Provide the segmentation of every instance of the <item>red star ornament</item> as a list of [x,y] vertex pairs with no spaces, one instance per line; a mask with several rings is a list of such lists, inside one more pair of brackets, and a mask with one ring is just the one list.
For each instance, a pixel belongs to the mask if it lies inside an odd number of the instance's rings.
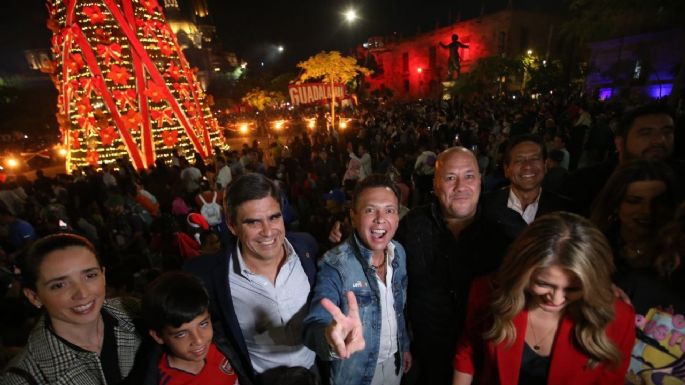
[[156,9],[160,8],[159,4],[158,4],[157,0],[141,0],[140,2],[143,7],[145,7],[148,13],[153,14]]
[[178,132],[175,130],[168,130],[162,132],[162,138],[163,142],[166,147],[171,147],[175,146],[178,140]]
[[80,138],[79,140],[80,135],[80,131],[76,130],[72,130],[69,134],[71,138],[71,148],[74,149],[79,149],[80,147]]
[[160,39],[158,41],[158,47],[160,51],[161,54],[168,57],[172,55],[173,53],[173,47],[169,44]]
[[181,99],[186,99],[190,98],[190,92],[189,88],[187,84],[173,83],[173,88],[178,92]]
[[103,44],[110,42],[111,37],[111,33],[108,32],[101,28],[97,28],[95,31],[96,38]]
[[122,116],[122,118],[124,125],[128,130],[133,132],[138,131],[140,127],[139,127],[142,122],[142,118],[140,114],[134,109],[132,109]]
[[100,139],[101,142],[103,146],[110,146],[117,137],[117,132],[114,127],[110,126],[101,129],[99,133]]
[[104,23],[105,17],[98,5],[92,5],[94,6],[83,7],[83,11],[89,19],[90,24],[94,25],[96,24],[100,24]]
[[128,89],[126,90],[117,90],[113,91],[113,96],[120,108],[123,109],[127,106],[132,109],[136,109],[137,104],[137,100],[136,93],[134,89]]
[[165,97],[164,92],[164,87],[158,85],[153,81],[148,81],[147,88],[144,93],[148,97],[155,103],[160,103]]
[[165,72],[164,76],[172,78],[174,81],[178,81],[181,77],[180,68],[172,61]]
[[84,116],[86,115],[93,110],[92,106],[90,102],[90,98],[84,95],[80,98],[79,99],[76,104],[76,109],[79,115]]
[[197,109],[195,105],[192,101],[188,100],[182,103],[185,109],[186,114],[192,117],[196,115],[197,113]]
[[77,118],[77,122],[81,129],[88,133],[95,128],[95,118],[92,116],[82,116]]
[[120,66],[113,64],[110,69],[110,71],[107,75],[107,78],[111,80],[115,83],[119,85],[126,85],[131,76],[125,67]]
[[97,151],[95,150],[89,150],[86,155],[86,160],[89,164],[93,166],[97,166],[99,161],[99,156]]
[[94,89],[93,79],[90,77],[82,77],[78,80],[78,84],[74,84],[74,87],[78,87],[82,91],[82,95],[88,97],[89,97],[92,92],[93,92],[95,88]]
[[160,23],[154,20],[150,20],[136,19],[136,25],[142,30],[145,37],[151,37],[156,36],[158,31],[160,27],[159,25]]

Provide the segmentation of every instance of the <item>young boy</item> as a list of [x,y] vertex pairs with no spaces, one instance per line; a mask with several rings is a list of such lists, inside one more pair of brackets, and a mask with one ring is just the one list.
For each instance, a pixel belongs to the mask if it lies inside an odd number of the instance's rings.
[[183,272],[174,272],[164,274],[151,283],[143,298],[142,311],[150,335],[163,349],[161,356],[154,357],[155,370],[150,370],[145,384],[163,384],[168,385],[191,384],[209,384],[244,385],[252,383],[236,365],[240,367],[235,351],[227,342],[214,337],[209,311],[209,297],[200,280],[191,274]]

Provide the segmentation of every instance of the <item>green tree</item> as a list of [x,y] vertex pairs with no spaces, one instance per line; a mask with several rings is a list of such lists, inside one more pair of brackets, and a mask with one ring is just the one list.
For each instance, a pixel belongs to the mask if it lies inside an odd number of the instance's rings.
[[[357,64],[356,58],[341,55],[338,51],[327,52],[323,51],[296,65],[303,70],[303,71],[296,83],[300,84],[309,80],[315,80],[330,84],[332,91],[335,83],[339,83],[346,84],[354,80],[359,73],[365,76],[371,75],[371,71]],[[335,127],[335,95],[331,91],[331,121],[332,127]]]
[[548,61],[537,63],[537,65],[529,70],[530,79],[528,84],[532,92],[541,92],[545,93],[554,90],[566,87],[567,85],[564,76],[563,64],[558,60],[551,60]]
[[460,94],[466,96],[481,92],[499,93],[503,90],[507,83],[511,78],[519,76],[523,73],[522,61],[512,58],[500,56],[492,56],[479,59],[470,72],[466,73],[462,73],[455,83],[452,89],[452,94]]
[[261,112],[270,106],[272,108],[283,102],[285,98],[282,93],[273,91],[269,91],[258,88],[255,88],[247,93],[242,99],[242,101]]

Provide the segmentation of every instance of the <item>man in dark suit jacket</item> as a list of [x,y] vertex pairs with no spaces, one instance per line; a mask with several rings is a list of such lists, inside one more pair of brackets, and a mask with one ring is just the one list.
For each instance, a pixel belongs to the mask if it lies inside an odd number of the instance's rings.
[[526,134],[512,138],[505,149],[504,158],[504,167],[505,175],[510,182],[510,186],[483,195],[483,209],[486,222],[511,242],[520,234],[522,230],[536,218],[550,212],[562,210],[571,211],[571,201],[553,192],[542,189],[541,185],[545,175],[546,150],[542,138],[536,135]]
[[278,366],[300,366],[313,369],[315,354],[302,344],[302,321],[308,310],[310,293],[315,284],[317,243],[311,235],[302,233],[286,233],[283,221],[282,206],[277,188],[272,181],[260,174],[245,174],[230,185],[226,195],[228,223],[230,230],[237,238],[234,244],[229,246],[225,254],[206,256],[189,261],[184,268],[202,279],[210,295],[210,309],[217,334],[224,335],[237,351],[242,364],[249,370],[253,380],[259,375]]

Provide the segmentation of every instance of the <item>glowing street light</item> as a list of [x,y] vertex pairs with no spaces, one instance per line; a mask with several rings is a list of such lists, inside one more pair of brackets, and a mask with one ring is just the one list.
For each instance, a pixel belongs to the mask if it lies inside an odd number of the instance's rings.
[[282,52],[284,51],[284,47],[281,45],[280,44],[277,48],[278,52]]
[[284,126],[286,121],[284,120],[276,120],[278,121],[274,121],[273,124],[275,130],[281,130]]
[[533,51],[530,49],[527,50],[527,55],[532,55]]
[[351,24],[352,23],[356,20],[358,19],[358,15],[356,11],[352,8],[348,8],[343,14],[346,21]]
[[248,123],[244,122],[240,123],[238,124],[240,125],[238,125],[240,133],[245,134],[247,134],[249,129]]
[[6,159],[6,164],[8,168],[16,168],[18,165],[19,164],[16,158],[10,157]]
[[316,118],[305,118],[305,119],[307,122],[307,127],[312,130],[316,128]]

